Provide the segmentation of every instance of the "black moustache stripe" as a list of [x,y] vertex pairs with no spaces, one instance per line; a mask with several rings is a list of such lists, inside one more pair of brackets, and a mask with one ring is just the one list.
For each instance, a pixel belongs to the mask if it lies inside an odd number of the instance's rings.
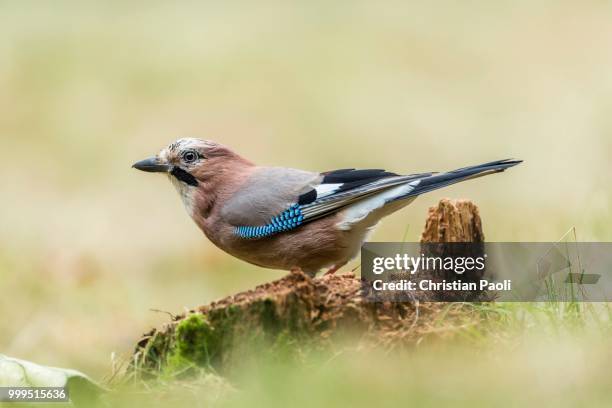
[[194,186],[198,186],[198,182],[197,180],[193,175],[186,171],[178,167],[174,167],[171,172],[171,174],[179,180],[189,185]]

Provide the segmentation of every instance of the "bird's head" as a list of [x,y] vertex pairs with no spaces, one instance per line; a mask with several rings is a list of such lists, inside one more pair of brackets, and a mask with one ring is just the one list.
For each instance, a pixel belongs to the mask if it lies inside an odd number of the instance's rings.
[[194,197],[197,189],[217,178],[227,176],[228,170],[245,164],[250,165],[250,163],[226,147],[215,142],[196,138],[182,138],[165,147],[155,156],[134,163],[132,167],[142,171],[167,174],[170,179],[177,189],[189,211],[193,213]]
[[216,143],[211,141],[193,138],[184,138],[176,141],[164,148],[155,156],[134,163],[132,167],[147,172],[153,172],[164,173],[180,182],[193,187],[198,186],[198,180],[197,176],[206,164],[207,159],[213,154],[218,155],[217,151],[221,146]]

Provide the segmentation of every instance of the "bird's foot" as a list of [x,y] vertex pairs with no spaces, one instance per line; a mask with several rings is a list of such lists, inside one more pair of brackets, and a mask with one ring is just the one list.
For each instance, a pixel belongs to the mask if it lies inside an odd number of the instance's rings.
[[304,273],[301,268],[297,267],[295,267],[290,269],[290,274],[302,274]]
[[324,275],[332,275],[342,267],[347,264],[346,263],[346,262],[343,263],[334,265],[329,269],[326,271]]

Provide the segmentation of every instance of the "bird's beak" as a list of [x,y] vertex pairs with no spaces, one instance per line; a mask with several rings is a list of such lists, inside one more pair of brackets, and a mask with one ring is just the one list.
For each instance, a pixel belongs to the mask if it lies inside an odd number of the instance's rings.
[[151,157],[134,163],[132,167],[142,171],[149,172],[167,172],[171,170],[171,166],[167,164],[162,162],[159,158],[155,157]]

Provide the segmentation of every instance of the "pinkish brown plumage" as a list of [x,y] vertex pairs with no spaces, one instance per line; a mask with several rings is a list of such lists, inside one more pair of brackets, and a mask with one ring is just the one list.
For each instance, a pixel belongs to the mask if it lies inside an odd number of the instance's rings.
[[312,275],[326,267],[333,272],[357,255],[367,235],[381,218],[407,205],[420,194],[461,181],[504,170],[520,161],[503,160],[465,168],[446,173],[424,173],[404,176],[380,170],[365,170],[345,169],[323,173],[311,172],[288,168],[258,166],[222,145],[206,140],[189,138],[178,140],[164,149],[156,156],[134,164],[135,168],[145,171],[166,173],[176,188],[190,216],[211,242],[229,254],[253,264],[268,268],[289,270],[298,268]]

